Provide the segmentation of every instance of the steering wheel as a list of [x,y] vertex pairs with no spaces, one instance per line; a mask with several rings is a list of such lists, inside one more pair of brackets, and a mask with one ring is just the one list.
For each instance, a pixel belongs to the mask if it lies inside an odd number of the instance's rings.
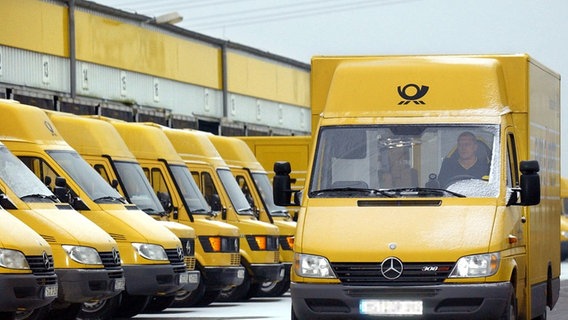
[[459,181],[466,180],[475,179],[479,179],[475,177],[470,175],[457,175],[452,177],[446,182],[445,186],[446,188],[451,185]]

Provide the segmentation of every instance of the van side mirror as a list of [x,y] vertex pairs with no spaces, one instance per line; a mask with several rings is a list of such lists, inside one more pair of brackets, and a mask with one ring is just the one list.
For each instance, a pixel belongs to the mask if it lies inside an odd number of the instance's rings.
[[538,161],[532,160],[528,161],[521,161],[520,166],[521,175],[520,180],[520,193],[521,205],[529,206],[536,205],[540,203],[540,195],[541,191],[540,182],[540,178],[538,174],[539,170],[539,165]]
[[55,180],[55,186],[53,190],[53,192],[58,199],[62,202],[65,203],[69,203],[71,202],[69,189],[67,187],[66,179],[63,177],[58,176]]
[[111,182],[111,186],[115,189],[117,189],[117,188],[119,184],[118,180],[117,179],[113,179]]
[[294,203],[291,203],[291,198],[293,193],[296,193],[291,188],[291,181],[290,177],[291,167],[289,162],[278,161],[274,163],[274,169],[275,175],[273,179],[273,196],[275,204],[281,206],[295,206],[299,205],[298,197],[295,197]]

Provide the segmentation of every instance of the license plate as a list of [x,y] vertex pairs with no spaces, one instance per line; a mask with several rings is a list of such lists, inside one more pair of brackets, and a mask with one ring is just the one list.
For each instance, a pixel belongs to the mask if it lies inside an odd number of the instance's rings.
[[189,274],[188,276],[189,278],[188,283],[198,283],[199,281],[199,279],[198,274]]
[[114,291],[120,291],[125,290],[125,279],[123,278],[119,278],[121,279],[116,279],[114,283]]
[[237,274],[237,278],[240,279],[244,279],[244,276],[245,270],[238,270]]
[[182,273],[184,274],[180,274],[179,279],[179,283],[181,284],[185,284],[189,283],[189,274],[187,273]]
[[44,297],[57,297],[58,293],[58,286],[56,285],[48,285],[44,287]]
[[423,306],[422,301],[400,300],[361,300],[360,302],[359,309],[361,314],[372,315],[423,315]]

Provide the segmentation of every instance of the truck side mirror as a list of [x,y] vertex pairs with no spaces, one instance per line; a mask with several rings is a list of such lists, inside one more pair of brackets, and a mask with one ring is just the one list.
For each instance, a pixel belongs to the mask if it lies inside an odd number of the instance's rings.
[[64,203],[70,203],[71,201],[69,191],[67,187],[66,179],[63,177],[59,176],[55,178],[55,186],[53,190],[53,192],[60,201]]
[[291,171],[290,162],[278,161],[274,163],[274,169],[275,175],[273,179],[273,196],[275,204],[281,206],[285,206],[300,205],[296,201],[293,203],[290,202],[291,197],[294,192],[291,188],[291,184],[290,173]]
[[532,160],[528,161],[521,161],[520,166],[521,175],[520,180],[520,191],[521,205],[531,206],[536,205],[540,203],[540,195],[541,191],[540,182],[540,178],[538,174],[539,170],[539,165],[538,161]]

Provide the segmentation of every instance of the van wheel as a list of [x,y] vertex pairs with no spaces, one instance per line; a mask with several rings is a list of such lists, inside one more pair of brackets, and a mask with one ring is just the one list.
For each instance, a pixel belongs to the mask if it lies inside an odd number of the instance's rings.
[[166,309],[172,305],[175,300],[176,296],[174,295],[171,295],[167,296],[155,296],[151,297],[143,313],[158,313]]
[[511,293],[510,301],[508,306],[505,310],[501,318],[501,320],[516,320],[517,318],[517,301],[514,290]]
[[116,295],[116,296],[106,299],[99,300],[94,302],[86,302],[82,304],[81,309],[78,314],[77,318],[87,320],[87,319],[98,320],[110,320],[120,304],[120,294]]
[[82,304],[80,303],[70,303],[64,308],[55,308],[52,306],[47,317],[48,319],[75,320],[77,316],[81,310]]
[[35,320],[46,319],[48,314],[51,307],[50,305],[46,305],[46,306],[38,308],[33,310],[25,311],[18,311],[15,313],[15,317],[9,318],[11,317],[0,317],[0,319],[5,320],[3,319],[30,320]]
[[149,301],[152,296],[130,295],[124,292],[121,295],[121,301],[120,305],[115,313],[115,317],[129,318],[133,317],[138,314],[143,312]]
[[258,293],[254,296],[263,297],[277,297],[281,296],[288,291],[290,287],[290,283],[289,274],[285,274],[287,275],[281,281],[275,282],[264,282],[258,289]]
[[190,292],[183,290],[178,291],[175,296],[175,300],[171,307],[203,307],[207,306],[216,300],[220,293],[220,290],[207,290],[207,286],[205,285],[204,281],[200,281],[198,288]]

